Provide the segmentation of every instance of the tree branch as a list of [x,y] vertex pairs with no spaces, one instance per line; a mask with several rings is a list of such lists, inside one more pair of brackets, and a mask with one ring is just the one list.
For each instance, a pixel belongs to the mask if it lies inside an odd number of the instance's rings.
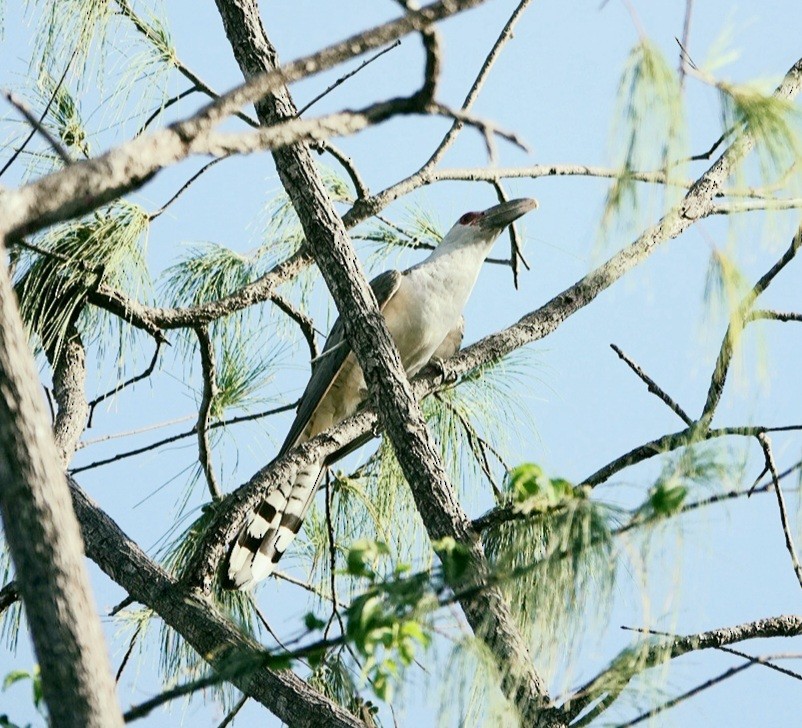
[[657,641],[645,642],[622,651],[606,670],[585,685],[565,702],[567,713],[573,718],[580,714],[586,707],[599,698],[606,695],[613,699],[617,698],[632,678],[641,672],[693,651],[715,648],[757,638],[796,636],[802,634],[802,617],[794,615],[785,615],[699,633],[694,635],[663,638]]
[[[183,590],[172,577],[153,561],[86,495],[71,477],[69,482],[76,512],[80,521],[88,555],[111,578],[130,594],[132,598],[157,612],[166,624],[177,631],[214,669],[225,669],[231,659],[253,660],[257,663],[264,653],[259,645],[242,634],[240,630],[222,615],[210,601]],[[322,726],[333,728],[364,728],[364,724],[339,706],[313,689],[289,670],[275,671],[263,666],[247,674],[230,679],[237,688],[262,704],[286,723],[307,728]]]
[[214,471],[208,433],[211,410],[214,399],[217,394],[215,352],[206,327],[199,327],[195,330],[198,339],[201,359],[203,383],[203,390],[196,428],[198,435],[199,460],[213,501],[219,501],[222,497],[222,493]]

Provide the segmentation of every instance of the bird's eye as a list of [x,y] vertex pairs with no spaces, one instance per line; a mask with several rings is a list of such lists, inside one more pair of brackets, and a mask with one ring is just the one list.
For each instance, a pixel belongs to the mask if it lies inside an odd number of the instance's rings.
[[473,223],[482,217],[483,213],[479,212],[468,212],[461,217],[458,222],[461,225],[468,225]]

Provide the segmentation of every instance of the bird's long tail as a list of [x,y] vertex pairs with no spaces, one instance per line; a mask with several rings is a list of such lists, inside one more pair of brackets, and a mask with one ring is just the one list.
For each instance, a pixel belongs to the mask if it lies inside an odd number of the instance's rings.
[[243,527],[235,541],[228,559],[228,586],[239,589],[246,589],[253,583],[265,578],[273,572],[277,563],[297,534],[316,491],[323,469],[322,462],[313,462],[298,472],[294,482],[274,489],[254,512]]

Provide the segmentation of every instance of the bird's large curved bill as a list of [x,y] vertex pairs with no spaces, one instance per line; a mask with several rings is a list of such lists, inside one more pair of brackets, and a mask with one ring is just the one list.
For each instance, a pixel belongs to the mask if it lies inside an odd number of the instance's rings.
[[527,198],[521,198],[504,202],[488,209],[484,212],[480,222],[481,226],[486,229],[498,230],[502,229],[533,209],[537,208],[538,203],[535,199]]

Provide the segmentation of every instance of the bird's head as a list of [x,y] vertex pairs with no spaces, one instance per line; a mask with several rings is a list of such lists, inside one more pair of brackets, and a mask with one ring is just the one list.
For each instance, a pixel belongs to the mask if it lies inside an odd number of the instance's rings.
[[538,201],[528,198],[521,198],[500,203],[483,211],[468,212],[462,215],[442,241],[451,245],[461,246],[477,243],[492,244],[506,227],[525,214],[538,207]]

